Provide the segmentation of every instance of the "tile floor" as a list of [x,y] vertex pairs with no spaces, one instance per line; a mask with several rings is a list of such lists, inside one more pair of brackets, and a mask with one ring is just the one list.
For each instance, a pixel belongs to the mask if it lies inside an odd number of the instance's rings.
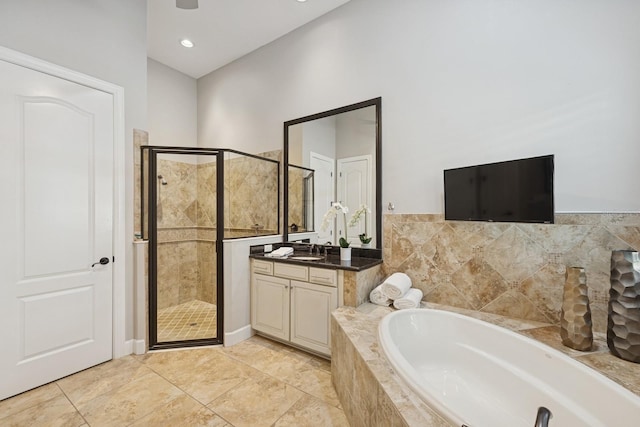
[[197,339],[204,338],[215,338],[217,333],[216,305],[198,300],[193,300],[185,303],[159,310],[157,320],[157,326],[158,342],[162,342]]
[[0,402],[0,426],[187,426],[191,427],[204,426],[298,427],[349,426],[331,383],[330,365],[327,361],[261,337],[257,336],[229,348],[216,347],[153,353],[140,356],[129,356],[105,363],[9,399]]

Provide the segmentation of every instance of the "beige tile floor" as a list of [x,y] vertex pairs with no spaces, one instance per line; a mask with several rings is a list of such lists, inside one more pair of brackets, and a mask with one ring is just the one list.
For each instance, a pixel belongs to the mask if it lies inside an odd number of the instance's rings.
[[141,356],[129,356],[108,362],[0,402],[0,426],[173,426],[208,426],[295,427],[349,426],[331,383],[330,362],[260,337],[256,336],[229,348],[216,347],[152,353]]
[[217,320],[216,316],[217,312],[216,305],[198,300],[193,300],[185,303],[163,309],[158,311],[157,324],[157,328],[158,342],[162,342],[197,339],[204,338],[215,338],[217,333]]

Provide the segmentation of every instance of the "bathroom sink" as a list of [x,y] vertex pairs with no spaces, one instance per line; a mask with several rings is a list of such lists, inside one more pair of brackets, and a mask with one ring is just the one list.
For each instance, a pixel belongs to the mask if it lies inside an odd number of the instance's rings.
[[292,256],[288,258],[292,260],[305,261],[317,261],[325,259],[323,258],[325,257],[317,256]]

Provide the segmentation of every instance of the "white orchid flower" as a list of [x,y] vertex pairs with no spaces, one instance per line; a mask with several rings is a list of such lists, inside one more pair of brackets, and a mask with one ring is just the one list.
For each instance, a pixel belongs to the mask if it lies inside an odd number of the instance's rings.
[[343,217],[344,224],[344,228],[345,236],[340,238],[340,247],[348,247],[349,245],[347,237],[347,223],[346,216],[349,211],[348,207],[344,206],[338,202],[333,202],[331,206],[328,211],[324,214],[323,219],[321,226],[321,230],[325,231],[329,225],[337,215],[338,213],[342,213]]
[[370,209],[365,204],[361,204],[359,208],[354,212],[349,223],[349,227],[354,227],[364,216],[365,222],[365,228],[366,226],[366,217],[367,213],[371,213]]

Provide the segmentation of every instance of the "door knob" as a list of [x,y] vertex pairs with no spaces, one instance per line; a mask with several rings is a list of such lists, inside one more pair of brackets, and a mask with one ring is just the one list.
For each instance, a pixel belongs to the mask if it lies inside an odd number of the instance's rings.
[[98,264],[103,265],[107,265],[110,261],[108,257],[102,257],[99,261],[91,265],[93,266],[90,267],[93,267]]

